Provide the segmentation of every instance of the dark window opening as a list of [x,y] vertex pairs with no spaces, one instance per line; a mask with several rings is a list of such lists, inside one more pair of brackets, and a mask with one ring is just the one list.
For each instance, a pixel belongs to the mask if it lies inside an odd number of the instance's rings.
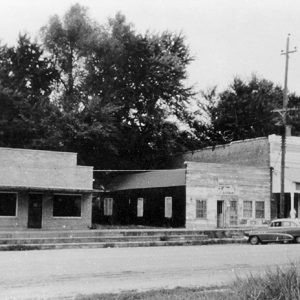
[[54,195],[53,204],[53,216],[56,217],[80,217],[81,215],[81,195]]
[[16,212],[17,194],[15,193],[0,193],[0,216],[16,216]]

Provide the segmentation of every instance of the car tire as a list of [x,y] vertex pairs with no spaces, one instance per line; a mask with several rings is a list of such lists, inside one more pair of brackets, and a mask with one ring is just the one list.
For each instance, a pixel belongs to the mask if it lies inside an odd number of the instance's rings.
[[300,243],[300,236],[296,237],[295,236],[295,241],[296,243]]
[[260,242],[259,238],[256,236],[252,236],[249,240],[250,244],[253,245],[258,245]]

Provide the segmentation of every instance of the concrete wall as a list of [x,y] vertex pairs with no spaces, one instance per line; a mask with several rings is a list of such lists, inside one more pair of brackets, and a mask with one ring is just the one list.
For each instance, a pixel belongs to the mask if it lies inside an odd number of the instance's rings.
[[20,187],[33,188],[58,189],[93,190],[93,167],[76,166],[77,155],[73,153],[58,152],[20,149],[0,148],[0,187]]
[[[86,193],[82,194],[81,211],[81,217],[53,217],[53,193],[43,193],[42,216],[42,229],[48,230],[49,229],[61,230],[66,229],[88,229],[91,225],[92,193]],[[23,230],[27,228],[28,222],[28,200],[29,196],[28,192],[19,192],[18,194],[17,213],[16,217],[0,217],[0,230],[8,229]]]
[[34,168],[27,166],[18,166],[13,165],[5,167],[0,166],[0,186],[5,187],[22,187],[31,188],[54,189],[89,190],[93,190],[93,167],[80,167],[82,166],[63,168],[64,167],[56,168],[45,167],[41,168]]
[[174,159],[173,167],[183,167],[185,161],[190,161],[212,163],[232,164],[244,166],[270,167],[269,152],[269,145],[268,138],[263,137],[263,138],[250,139],[246,140],[233,142],[229,144],[214,147],[210,147],[199,150],[187,152],[179,156]]
[[[286,162],[285,175],[285,192],[289,193],[295,191],[295,182],[300,182],[300,137],[289,136],[286,140],[286,154],[285,158]],[[274,135],[269,136],[270,150],[270,165],[273,169],[273,193],[280,193],[281,179],[281,137]]]
[[47,151],[41,150],[22,149],[10,148],[4,148],[0,147],[0,166],[7,166],[12,165],[24,166],[28,165],[32,167],[43,167],[41,166],[48,167],[50,166],[55,167],[72,167],[76,166],[77,162],[77,154],[68,152]]
[[[270,220],[270,171],[268,167],[251,167],[225,164],[191,162],[187,162],[186,193],[186,228],[217,228],[217,201],[224,201],[224,226],[230,226],[229,217],[229,205],[230,201],[237,200],[238,218],[237,226],[262,224],[266,220]],[[207,219],[196,219],[196,200],[207,200]],[[255,201],[264,201],[265,205],[265,219],[255,219]],[[243,213],[243,201],[252,201],[252,213],[253,217],[248,219],[244,218]]]

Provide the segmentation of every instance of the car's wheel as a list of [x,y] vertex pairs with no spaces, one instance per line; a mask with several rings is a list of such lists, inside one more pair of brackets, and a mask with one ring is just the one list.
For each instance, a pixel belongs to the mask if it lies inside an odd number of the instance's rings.
[[260,243],[260,241],[258,237],[256,236],[252,236],[249,241],[251,245],[256,245]]
[[295,236],[295,241],[296,243],[300,243],[300,236],[296,237]]

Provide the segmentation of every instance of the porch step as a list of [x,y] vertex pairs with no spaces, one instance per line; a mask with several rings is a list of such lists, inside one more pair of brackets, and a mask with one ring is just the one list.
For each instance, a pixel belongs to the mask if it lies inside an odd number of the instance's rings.
[[58,249],[89,248],[110,248],[133,247],[145,247],[168,246],[183,246],[202,245],[213,244],[236,243],[243,243],[246,241],[241,239],[235,239],[227,238],[225,239],[214,239],[192,240],[163,241],[152,241],[118,242],[111,242],[113,243],[106,242],[100,243],[96,242],[92,243],[67,243],[33,244],[12,244],[0,245],[0,251],[26,250],[41,250]]
[[0,232],[0,250],[21,250],[77,248],[92,248],[125,247],[173,246],[186,245],[198,245],[214,243],[223,243],[244,242],[243,235],[241,230],[197,230],[175,229],[164,229],[120,230],[112,230],[54,231],[34,231]]
[[17,231],[0,231],[0,239],[20,239],[24,238],[28,239],[33,238],[71,238],[94,237],[123,236],[162,236],[160,235],[169,236],[175,236],[186,235],[184,236],[192,235],[190,236],[199,235],[206,235],[212,238],[228,237],[237,236],[242,236],[244,230],[233,229],[219,230],[221,229],[203,230],[179,229],[136,229],[132,230],[128,229],[112,229],[110,230],[70,230],[60,231],[62,230],[54,231],[49,230],[47,231],[43,230]]
[[141,242],[164,241],[185,241],[192,240],[190,241],[207,239],[207,235],[199,235],[195,234],[193,235],[168,235],[138,236],[131,236],[127,235],[125,236],[121,235],[111,236],[101,236],[71,237],[57,237],[45,238],[41,237],[21,238],[0,238],[0,245],[9,244],[21,245],[24,244],[40,244],[73,243],[96,243],[127,242],[133,242],[137,241]]

